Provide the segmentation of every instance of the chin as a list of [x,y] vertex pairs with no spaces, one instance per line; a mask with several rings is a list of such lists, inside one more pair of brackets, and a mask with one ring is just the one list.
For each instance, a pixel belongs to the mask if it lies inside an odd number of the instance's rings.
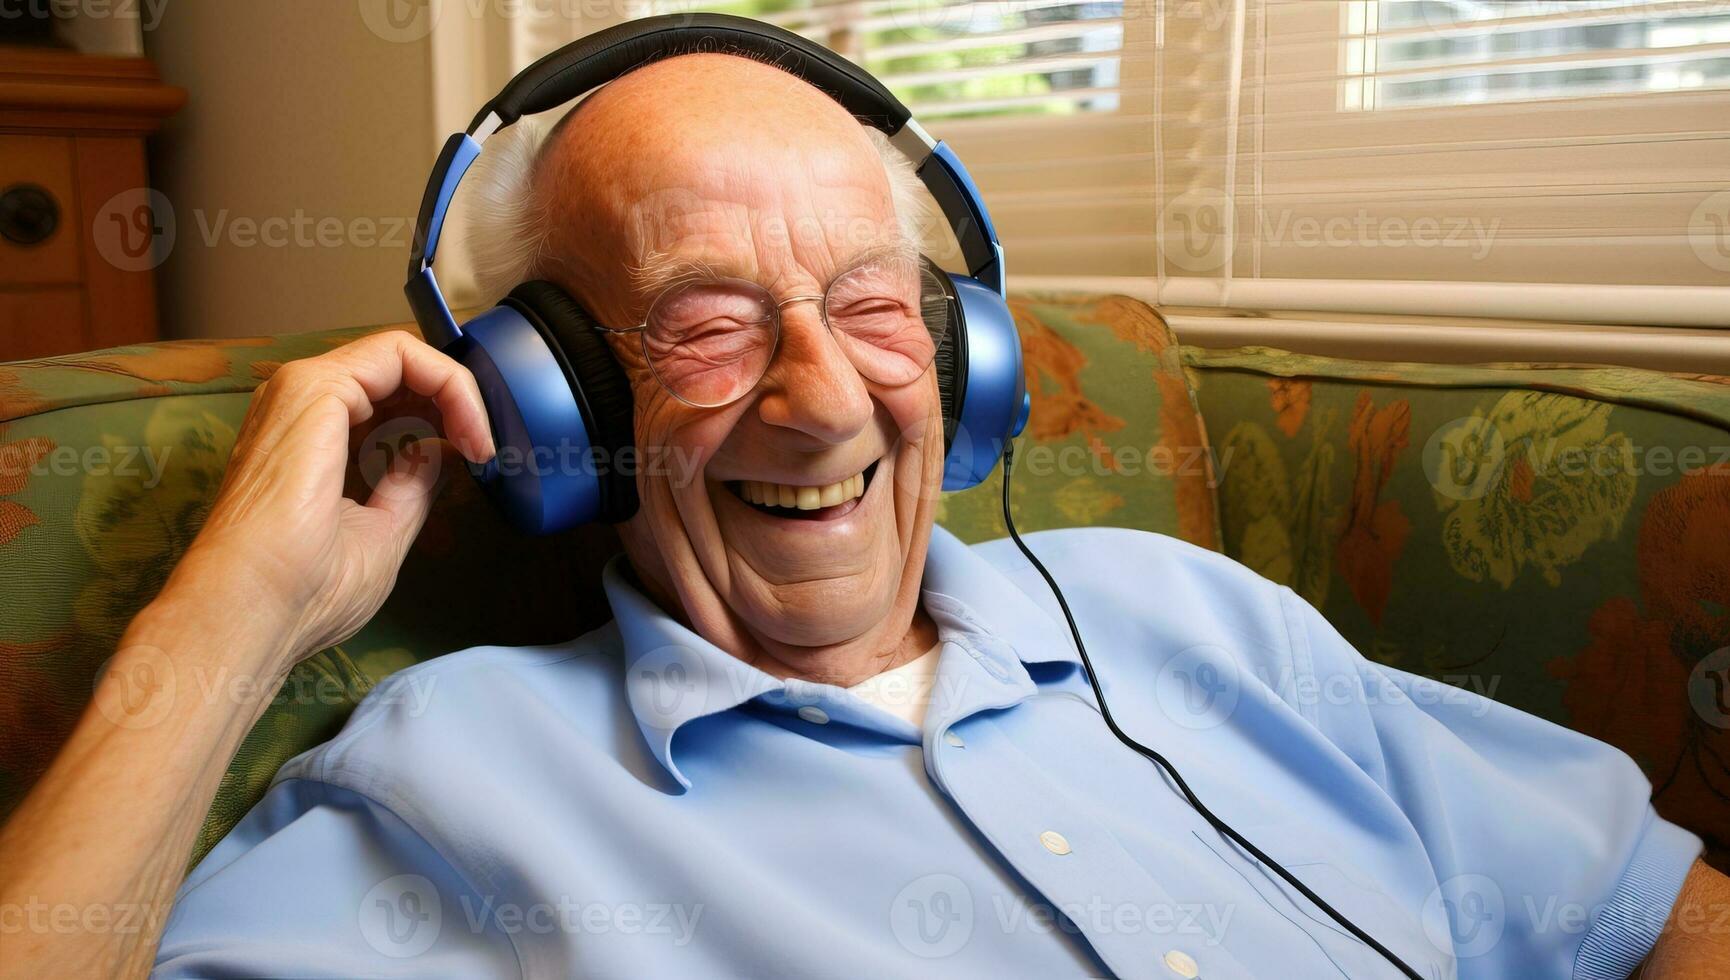
[[[708,479],[703,486],[725,556],[730,586],[726,601],[756,635],[780,644],[805,647],[830,646],[856,639],[883,625],[891,617],[907,566],[921,509],[920,498],[900,490],[921,466],[923,447],[903,443],[897,450],[792,483],[768,479]],[[898,479],[897,468],[916,471]]]

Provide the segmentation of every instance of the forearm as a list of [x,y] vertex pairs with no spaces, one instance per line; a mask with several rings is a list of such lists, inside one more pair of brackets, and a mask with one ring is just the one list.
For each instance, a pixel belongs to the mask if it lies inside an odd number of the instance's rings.
[[1651,955],[1638,975],[1644,980],[1705,980],[1730,976],[1730,931],[1725,928],[1726,913],[1730,911],[1730,879],[1701,862],[1696,862],[1688,876]]
[[134,619],[67,744],[0,834],[0,926],[7,955],[0,957],[0,976],[136,976],[146,973],[200,827],[232,755],[277,689],[294,655],[284,618],[247,602],[245,582],[190,555],[157,599]]

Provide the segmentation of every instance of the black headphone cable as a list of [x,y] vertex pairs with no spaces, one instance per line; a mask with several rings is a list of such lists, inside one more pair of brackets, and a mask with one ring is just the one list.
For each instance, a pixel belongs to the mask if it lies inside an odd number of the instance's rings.
[[1121,742],[1156,764],[1166,772],[1194,810],[1216,830],[1242,847],[1264,866],[1272,870],[1352,935],[1373,949],[1411,980],[1425,979],[1383,945],[1340,913],[1286,869],[1268,856],[1204,805],[1171,763],[1162,755],[1132,738],[1119,727],[1110,711],[1075,620],[1061,590],[1050,573],[1024,542],[1015,528],[1010,507],[1011,477],[1014,453],[1014,439],[1006,440],[1003,458],[1003,517],[1010,536],[1018,548],[1045,580],[1062,610],[1106,725]]

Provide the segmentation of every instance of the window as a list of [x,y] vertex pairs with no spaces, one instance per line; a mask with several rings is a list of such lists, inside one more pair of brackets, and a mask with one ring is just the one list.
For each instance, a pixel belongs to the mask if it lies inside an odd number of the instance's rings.
[[[1232,305],[1279,282],[1318,287],[1301,295],[1344,295],[1358,283],[1425,282],[1426,308],[1446,307],[1437,289],[1457,284],[1464,311],[1494,282],[1562,287],[1725,287],[1730,281],[1730,0],[1117,0],[1113,2],[877,0],[737,0],[704,8],[668,0],[609,6],[606,21],[571,15],[594,4],[525,2],[515,20],[495,16],[483,37],[435,42],[435,64],[485,63],[461,88],[437,79],[445,118],[458,127],[512,72],[560,44],[631,17],[703,8],[764,18],[826,45],[875,72],[966,160],[993,211],[1012,284],[1143,289],[1182,305]],[[446,18],[437,30],[459,29],[473,18]],[[1556,288],[1543,296],[1588,295]]]
[[[515,5],[511,17],[494,13],[477,29],[473,18],[441,18],[434,34],[435,63],[446,77],[435,79],[441,123],[457,129],[511,74],[561,45],[619,22],[653,14],[701,11],[736,14],[767,21],[823,44],[871,71],[906,103],[933,136],[944,139],[961,155],[981,188],[1005,247],[1010,275],[1145,275],[1152,269],[1154,236],[1151,55],[1154,0],[967,0],[939,3],[928,0],[742,0],[694,5],[684,0],[642,0],[607,6],[604,20],[582,15],[599,7],[559,0]],[[449,293],[465,297],[470,282],[457,247],[441,277]],[[951,243],[926,244],[939,263],[955,266]],[[465,220],[460,195],[450,220],[454,228]]]
[[1340,295],[1360,281],[1459,284],[1460,310],[1471,308],[1481,282],[1595,287],[1730,286],[1722,227],[1730,215],[1730,80],[1711,67],[1730,53],[1730,4],[1661,0],[1567,3],[1392,0],[1315,3],[1308,0],[1244,0],[1242,17],[1220,24],[1168,21],[1161,87],[1165,103],[1186,111],[1162,113],[1159,276],[1214,280],[1219,295],[1245,296],[1248,279],[1330,284]]
[[1020,0],[934,4],[926,0],[875,0],[863,3],[789,3],[782,0],[742,0],[703,8],[765,20],[815,40],[866,68],[882,81],[922,120],[1062,114],[1115,110],[1119,104],[1117,86],[1124,39],[1122,1]]
[[1350,0],[1340,5],[1343,25],[1341,107],[1352,111],[1684,90],[1730,86],[1730,9],[1721,3],[1608,0]]

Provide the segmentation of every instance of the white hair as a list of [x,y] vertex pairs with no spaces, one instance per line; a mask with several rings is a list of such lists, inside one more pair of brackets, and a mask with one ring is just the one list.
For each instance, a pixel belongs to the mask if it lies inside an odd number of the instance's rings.
[[[551,229],[549,213],[536,203],[533,186],[536,167],[555,122],[543,117],[525,117],[492,137],[464,183],[470,194],[469,222],[465,242],[482,305],[491,306],[518,284],[532,277],[544,257]],[[933,252],[949,247],[938,236],[943,225],[941,213],[929,196],[911,161],[879,130],[867,125],[863,127],[886,172],[901,237],[922,251]]]

